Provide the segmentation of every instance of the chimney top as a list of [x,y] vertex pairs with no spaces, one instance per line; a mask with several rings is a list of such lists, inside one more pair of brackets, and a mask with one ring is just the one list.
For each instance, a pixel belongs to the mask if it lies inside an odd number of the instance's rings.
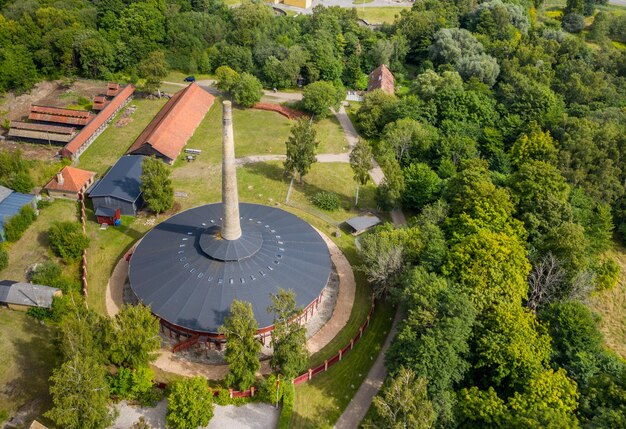
[[64,183],[64,178],[61,171],[56,174],[57,181],[59,185],[63,185]]

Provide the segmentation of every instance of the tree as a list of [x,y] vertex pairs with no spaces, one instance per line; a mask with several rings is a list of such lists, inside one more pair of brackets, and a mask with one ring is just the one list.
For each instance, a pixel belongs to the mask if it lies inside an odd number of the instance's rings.
[[162,213],[172,208],[174,203],[174,190],[171,178],[171,170],[160,160],[155,157],[145,157],[142,163],[141,190],[145,201],[150,209],[156,213]]
[[433,427],[436,416],[431,402],[429,401],[426,388],[428,381],[423,378],[417,378],[414,372],[409,369],[402,368],[387,386],[383,388],[382,392],[373,398],[373,405],[378,418],[374,425],[368,421],[364,427],[371,428],[382,427],[393,429],[411,428],[416,429],[427,429]]
[[271,345],[273,349],[273,354],[270,359],[270,364],[274,371],[279,372],[285,376],[287,380],[291,380],[296,376],[304,369],[307,362],[308,354],[306,346],[306,330],[305,326],[301,324],[297,318],[303,310],[297,307],[295,294],[292,290],[286,291],[280,288],[277,294],[271,294],[272,301],[272,305],[268,308],[268,312],[274,312],[274,327],[271,338]]
[[324,81],[317,81],[306,86],[303,91],[303,95],[302,104],[305,109],[321,118],[328,116],[331,112],[330,108],[336,108],[344,98],[344,91],[335,87],[332,83]]
[[357,183],[357,187],[355,205],[358,206],[359,188],[366,185],[370,179],[369,171],[373,168],[372,159],[372,152],[368,143],[359,140],[350,153],[350,163],[353,173],[353,178]]
[[159,325],[158,319],[152,315],[149,308],[141,304],[136,305],[125,305],[115,317],[109,321],[105,334],[106,348],[110,361],[116,365],[135,368],[146,366],[157,357],[155,352],[160,348]]
[[379,89],[366,93],[364,100],[357,113],[357,124],[364,135],[369,138],[377,137],[387,123],[386,116],[387,111],[391,109],[395,105],[397,101],[394,95],[386,93]]
[[148,93],[153,93],[160,88],[162,79],[167,76],[168,70],[167,63],[163,51],[153,51],[144,59],[139,63],[138,70],[139,76],[145,79],[144,90]]
[[254,315],[251,304],[243,301],[233,300],[230,310],[230,314],[224,321],[223,325],[219,327],[219,332],[225,336],[226,342],[226,351],[224,356],[229,365],[229,372],[226,377],[225,381],[228,386],[235,386],[241,390],[246,390],[254,383],[256,373],[260,367],[259,355],[261,344],[255,337],[258,327]]
[[429,125],[421,123],[412,119],[404,118],[385,126],[382,137],[383,141],[388,148],[393,150],[399,163],[405,165],[411,162],[411,160],[423,160],[428,156],[430,148],[437,143],[439,136],[437,130],[433,127]]
[[535,314],[539,308],[549,304],[559,296],[559,291],[562,287],[566,279],[566,273],[561,266],[560,262],[552,253],[548,253],[541,258],[537,263],[533,264],[533,268],[529,276],[529,291],[527,305]]
[[422,163],[413,163],[403,170],[405,188],[402,199],[404,206],[411,208],[420,209],[426,204],[434,202],[439,195],[442,187],[442,182],[437,173],[432,170],[428,164]]
[[241,76],[234,70],[228,66],[221,66],[216,69],[215,73],[217,82],[216,83],[217,88],[221,91],[227,93],[233,93],[236,86]]
[[197,376],[192,378],[184,378],[173,383],[168,398],[168,402],[166,418],[167,426],[178,429],[193,429],[206,426],[213,416],[213,392],[210,390],[206,380],[202,377]]
[[312,126],[310,121],[305,118],[301,118],[291,127],[291,134],[286,143],[286,159],[284,163],[285,170],[289,173],[293,174],[298,173],[300,177],[300,183],[302,183],[303,176],[307,174],[311,166],[316,160],[316,150],[319,144],[316,138],[316,131]]
[[67,261],[73,261],[81,258],[84,250],[89,246],[90,239],[83,233],[81,225],[75,222],[64,221],[66,222],[54,222],[48,230],[48,235],[50,247],[55,254]]
[[236,103],[244,107],[251,107],[258,102],[259,102],[263,94],[262,85],[258,78],[244,71],[240,76],[234,88],[234,99]]
[[112,419],[108,404],[109,396],[108,387],[105,376],[107,368],[92,356],[78,354],[63,363],[60,368],[55,369],[51,378],[50,393],[52,397],[53,407],[44,415],[60,427],[71,429],[102,429],[107,427]]
[[535,123],[531,128],[530,132],[521,135],[515,142],[511,148],[510,154],[511,160],[513,164],[519,166],[527,161],[534,160],[543,161],[554,165],[557,161],[558,152],[554,140],[548,131],[544,132]]
[[4,270],[8,265],[9,261],[9,254],[5,247],[1,242],[0,244],[0,271]]
[[376,189],[376,201],[379,206],[384,209],[390,210],[398,206],[401,200],[405,186],[404,181],[404,176],[401,168],[397,161],[393,158],[384,163],[383,170],[385,174],[383,181]]

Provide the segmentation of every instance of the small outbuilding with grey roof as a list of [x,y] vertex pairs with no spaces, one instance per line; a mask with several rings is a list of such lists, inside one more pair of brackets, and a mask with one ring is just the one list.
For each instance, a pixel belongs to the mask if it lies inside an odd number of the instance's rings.
[[92,201],[93,205],[94,211],[101,209],[115,210],[120,209],[120,214],[134,216],[142,207],[144,203],[141,190],[141,185],[142,163],[145,157],[144,156],[131,155],[121,157],[115,165],[87,192]]
[[0,281],[0,304],[8,306],[11,309],[25,311],[32,307],[51,308],[54,297],[59,297],[63,294],[60,289],[56,288],[28,283],[6,280]]
[[368,214],[369,215],[360,216],[352,218],[346,221],[346,224],[353,230],[352,234],[356,236],[381,223],[380,219],[374,215]]

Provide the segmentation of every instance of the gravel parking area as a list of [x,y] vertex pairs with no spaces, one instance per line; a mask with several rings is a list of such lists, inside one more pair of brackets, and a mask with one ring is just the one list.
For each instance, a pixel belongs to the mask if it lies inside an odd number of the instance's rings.
[[[271,429],[277,427],[280,410],[268,404],[260,403],[250,403],[237,407],[232,405],[224,406],[215,406],[214,411],[214,415],[208,426],[200,429]],[[166,429],[165,422],[165,417],[167,406],[167,400],[162,400],[155,408],[148,408],[133,406],[124,401],[117,405],[119,414],[113,425],[108,429],[128,429],[143,416],[153,429]]]

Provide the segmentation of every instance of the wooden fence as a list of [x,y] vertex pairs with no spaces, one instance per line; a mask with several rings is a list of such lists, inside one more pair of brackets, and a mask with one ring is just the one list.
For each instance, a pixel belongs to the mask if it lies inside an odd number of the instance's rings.
[[[82,258],[81,268],[83,293],[85,297],[85,304],[88,295],[87,272],[87,249],[83,249]],[[81,191],[79,194],[79,199],[81,206],[81,221],[83,233],[86,234],[86,215],[85,206],[84,195]]]

